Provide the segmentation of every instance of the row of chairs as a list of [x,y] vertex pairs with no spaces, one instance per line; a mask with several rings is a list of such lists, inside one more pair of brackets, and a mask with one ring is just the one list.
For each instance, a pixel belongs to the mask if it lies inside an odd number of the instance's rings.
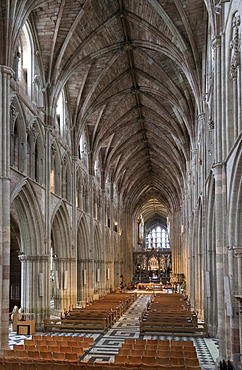
[[[59,363],[48,361],[50,362],[26,361],[18,361],[12,362],[4,359],[0,359],[0,370],[62,370],[99,370],[147,370],[147,365],[138,365],[134,366],[129,364],[116,364],[108,363],[104,364],[96,363],[69,363],[65,362]],[[149,366],[148,370],[195,370],[201,370],[200,366],[187,366],[171,365],[165,364],[163,365],[155,365]]]
[[52,340],[50,341],[78,341],[86,343],[86,342],[90,344],[90,345],[94,344],[94,338],[92,337],[77,336],[73,336],[67,335],[68,336],[56,335],[43,335],[35,334],[37,335],[33,335],[31,340],[34,341],[39,340],[48,341]]
[[148,339],[130,338],[125,338],[124,341],[124,343],[135,344],[156,345],[157,347],[161,346],[172,347],[176,346],[189,347],[194,347],[194,342],[191,340],[172,340],[166,339],[168,340],[156,339]]
[[175,365],[184,366],[199,366],[199,362],[197,358],[196,357],[192,358],[180,357],[163,357],[144,355],[123,355],[117,354],[119,355],[115,355],[114,363],[122,364],[143,365],[168,365],[177,366]]
[[141,350],[143,349],[131,349],[121,348],[117,351],[119,355],[127,356],[132,355],[136,356],[140,356],[144,355],[145,356],[149,356],[165,358],[175,358],[173,357],[180,358],[197,358],[197,354],[196,351],[173,351],[175,350],[167,351],[151,350],[147,349]]
[[84,354],[83,350],[78,352],[65,352],[37,351],[38,350],[28,351],[24,350],[24,351],[11,350],[5,349],[4,352],[4,360],[11,360],[15,361],[22,360],[32,360],[53,361],[59,361],[78,362]]

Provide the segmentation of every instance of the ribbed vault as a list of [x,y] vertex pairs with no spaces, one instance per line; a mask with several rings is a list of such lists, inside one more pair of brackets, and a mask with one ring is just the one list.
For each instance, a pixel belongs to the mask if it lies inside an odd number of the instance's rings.
[[[196,136],[196,120],[200,113],[201,95],[201,54],[204,43],[203,30],[205,5],[203,0],[76,0],[54,0],[42,1],[31,1],[26,9],[24,1],[19,1],[14,10],[21,9],[20,26],[31,12],[42,60],[43,84],[46,90],[45,98],[49,109],[46,116],[51,125],[59,93],[64,88],[70,111],[73,155],[77,155],[80,138],[84,132],[88,140],[90,173],[94,173],[94,162],[99,158],[103,185],[107,177],[115,183],[124,203],[135,213],[140,210],[150,217],[149,207],[153,199],[157,199],[163,212],[159,213],[162,218],[179,209],[186,168]],[[206,1],[207,9],[212,8],[210,1]]]

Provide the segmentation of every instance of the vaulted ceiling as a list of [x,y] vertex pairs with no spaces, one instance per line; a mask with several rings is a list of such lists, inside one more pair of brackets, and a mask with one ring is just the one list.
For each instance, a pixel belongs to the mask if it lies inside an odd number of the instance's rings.
[[92,165],[99,156],[104,180],[108,175],[110,180],[116,182],[118,189],[124,200],[128,199],[132,210],[142,213],[147,221],[156,212],[162,217],[166,217],[168,213],[180,208],[181,194],[191,150],[196,139],[196,124],[201,94],[201,69],[202,51],[205,40],[205,6],[202,0],[49,0],[47,1],[20,1],[30,15],[36,30],[45,83],[49,91],[48,102],[54,109],[59,92],[64,86],[70,108],[72,132],[75,151],[83,131],[88,138],[88,149]]

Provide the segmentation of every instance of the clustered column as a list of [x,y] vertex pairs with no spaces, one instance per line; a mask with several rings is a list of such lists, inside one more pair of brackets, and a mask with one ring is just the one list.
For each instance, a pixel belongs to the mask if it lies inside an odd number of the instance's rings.
[[0,315],[1,319],[0,332],[0,346],[1,350],[8,347],[9,303],[10,264],[10,97],[10,80],[13,74],[12,69],[2,65],[0,67],[0,135],[2,144],[0,147],[0,224],[0,282],[1,286],[0,293]]

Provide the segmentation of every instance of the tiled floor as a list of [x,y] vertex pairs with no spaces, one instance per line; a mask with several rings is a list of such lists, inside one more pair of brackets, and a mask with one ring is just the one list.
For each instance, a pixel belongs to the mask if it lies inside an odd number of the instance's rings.
[[[211,370],[216,369],[215,362],[218,355],[218,342],[216,339],[206,338],[179,337],[152,335],[139,335],[139,318],[140,314],[144,309],[149,298],[149,295],[145,294],[140,294],[137,300],[115,324],[105,335],[101,334],[83,334],[75,333],[76,334],[67,333],[62,335],[92,336],[95,340],[95,343],[85,354],[82,361],[87,362],[114,362],[114,355],[118,353],[118,350],[122,345],[125,338],[163,339],[178,339],[193,340],[196,348],[200,364],[203,370]],[[17,335],[14,333],[10,333],[9,338],[9,347],[16,343],[21,344],[25,338],[31,338],[31,336]]]

